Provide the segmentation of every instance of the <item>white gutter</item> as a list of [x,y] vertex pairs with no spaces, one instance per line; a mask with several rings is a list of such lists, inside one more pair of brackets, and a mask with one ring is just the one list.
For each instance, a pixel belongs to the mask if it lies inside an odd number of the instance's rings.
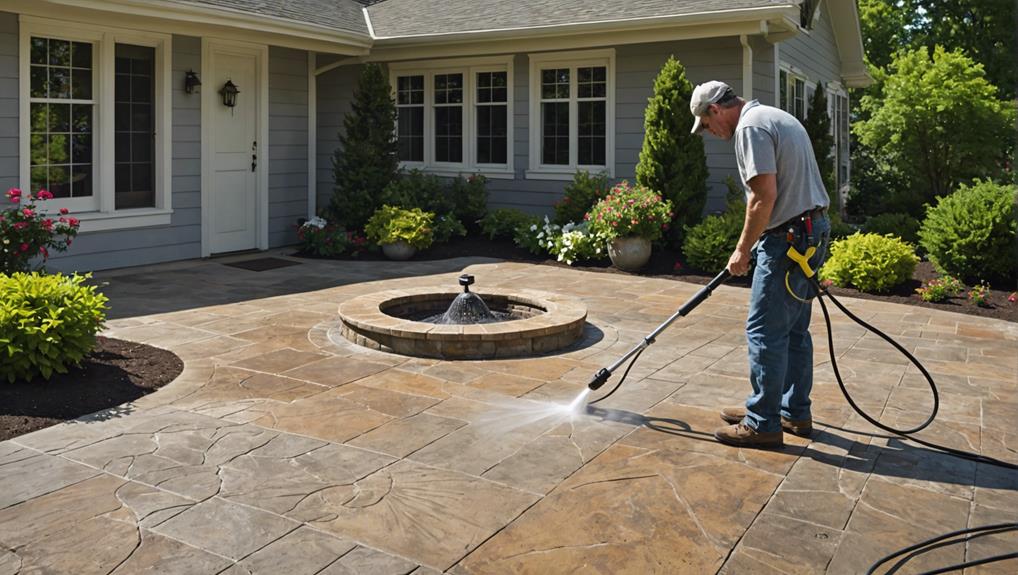
[[742,57],[743,57],[742,68],[742,97],[747,100],[753,99],[753,51],[747,35],[743,34],[740,37],[740,42],[743,48]]

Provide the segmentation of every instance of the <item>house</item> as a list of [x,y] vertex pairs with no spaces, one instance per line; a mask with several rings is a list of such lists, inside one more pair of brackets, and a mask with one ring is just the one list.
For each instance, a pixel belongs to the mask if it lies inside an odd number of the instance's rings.
[[[656,74],[669,55],[679,58],[693,83],[720,78],[742,94],[802,115],[818,81],[829,92],[839,186],[848,182],[848,88],[868,84],[855,2],[840,0],[523,0],[508,3],[455,0],[0,0],[0,186],[51,190],[57,197],[49,206],[70,208],[82,221],[81,233],[70,252],[50,262],[57,269],[104,269],[293,244],[295,222],[327,204],[332,188],[331,157],[363,63],[385,63],[399,108],[398,132],[402,164],[438,174],[481,173],[488,177],[491,205],[541,211],[551,207],[576,169],[605,170],[615,178],[633,178],[643,135],[643,111]],[[724,198],[724,179],[736,171],[730,144],[708,137],[706,144],[714,207]]]

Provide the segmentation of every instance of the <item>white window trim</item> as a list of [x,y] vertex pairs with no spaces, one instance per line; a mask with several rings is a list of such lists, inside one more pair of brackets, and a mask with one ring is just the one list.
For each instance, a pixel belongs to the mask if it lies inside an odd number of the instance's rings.
[[[529,146],[529,168],[526,172],[526,179],[559,180],[571,180],[578,169],[594,173],[606,172],[614,179],[615,173],[615,49],[598,50],[529,54],[530,65],[529,76],[530,89],[529,116],[530,141]],[[578,68],[588,66],[606,66],[607,93],[606,104],[606,166],[577,166],[578,125],[577,121],[577,88],[575,71],[570,73],[570,162],[568,166],[541,164],[540,71],[542,67]]]
[[[447,177],[455,177],[466,173],[479,174],[491,179],[511,179],[515,178],[514,165],[514,132],[513,125],[514,111],[513,92],[514,86],[513,55],[504,56],[388,63],[389,79],[393,97],[396,98],[397,80],[398,76],[424,75],[424,160],[420,162],[400,161],[400,167],[406,169],[418,169],[431,174]],[[479,164],[476,160],[476,74],[484,72],[507,72],[507,164]],[[464,75],[463,122],[463,163],[440,162],[434,161],[434,75],[439,74],[451,74],[460,73]]]
[[786,91],[787,99],[785,111],[794,115],[794,87],[796,79],[803,81],[803,120],[807,117],[809,109],[809,100],[806,95],[807,87],[810,82],[809,78],[801,69],[783,62],[779,66],[778,86],[779,90],[776,98],[779,109],[780,107],[780,72],[785,72],[787,75],[787,80]]
[[[839,176],[841,159],[838,154],[839,146],[838,136],[840,128],[837,128],[841,118],[837,115],[836,98],[845,98],[845,111],[849,109],[850,104],[848,91],[844,88],[840,82],[827,82],[825,95],[828,99],[828,114],[831,120],[831,134],[834,138],[834,146],[832,146],[832,152],[834,159],[835,178],[838,183],[839,192],[843,200],[851,185],[852,166],[850,153],[846,153],[846,174],[843,182]],[[851,131],[849,125],[845,135],[847,146],[850,150],[851,144]]]
[[[96,107],[93,137],[93,193],[97,195],[98,207],[93,211],[72,213],[81,221],[80,232],[87,232],[164,225],[170,224],[172,211],[172,104],[170,94],[172,62],[172,38],[169,34],[91,25],[22,15],[19,22],[19,145],[20,161],[19,180],[22,189],[30,189],[30,43],[31,36],[94,42],[93,98]],[[115,82],[114,56],[116,43],[127,43],[155,48],[155,152],[155,207],[115,210],[114,86]],[[55,211],[62,207],[59,198],[46,203],[47,211]]]

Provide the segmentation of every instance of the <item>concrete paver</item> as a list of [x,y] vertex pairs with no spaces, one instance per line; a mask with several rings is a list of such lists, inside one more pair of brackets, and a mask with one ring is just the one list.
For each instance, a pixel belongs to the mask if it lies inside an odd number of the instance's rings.
[[[0,443],[0,573],[338,574],[623,573],[858,573],[888,552],[951,529],[1018,519],[1018,480],[1013,472],[956,459],[888,437],[851,411],[837,388],[824,337],[815,337],[814,437],[787,436],[781,450],[745,450],[715,443],[718,407],[741,403],[749,390],[743,325],[748,292],[724,285],[693,314],[676,322],[642,356],[619,393],[579,414],[563,410],[596,371],[635,345],[699,288],[682,282],[477,259],[403,263],[300,260],[301,265],[259,273],[210,260],[96,274],[113,305],[106,335],[165,346],[186,361],[179,379],[134,403]],[[449,289],[464,270],[478,277],[474,289],[534,289],[579,299],[589,310],[583,341],[555,355],[511,360],[445,361],[400,356],[359,347],[338,335],[338,304],[364,294],[426,286]],[[1014,461],[1018,440],[1013,423],[1018,404],[1018,325],[927,309],[844,298],[852,312],[892,334],[926,363],[941,391],[940,416],[921,438]],[[859,404],[891,426],[915,426],[932,406],[925,379],[882,341],[836,313],[833,318],[840,373]],[[1013,538],[990,537],[923,555],[914,566],[926,570],[1013,549]],[[980,567],[978,573],[1014,573],[1015,561]],[[824,332],[817,308],[813,333]]]

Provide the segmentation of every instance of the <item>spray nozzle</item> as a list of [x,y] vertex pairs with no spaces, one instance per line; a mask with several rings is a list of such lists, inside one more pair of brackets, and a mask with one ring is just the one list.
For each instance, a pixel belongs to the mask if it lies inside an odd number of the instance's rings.
[[606,368],[601,368],[594,376],[588,385],[589,390],[595,391],[605,384],[611,375],[611,371]]

